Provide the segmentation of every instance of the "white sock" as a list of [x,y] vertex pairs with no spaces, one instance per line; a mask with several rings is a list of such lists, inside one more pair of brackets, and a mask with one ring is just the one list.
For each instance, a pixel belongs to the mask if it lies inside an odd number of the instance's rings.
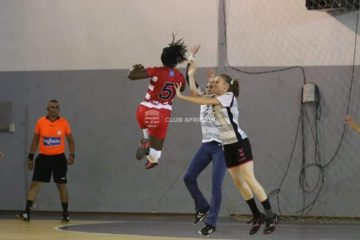
[[159,158],[160,158],[161,154],[162,151],[159,151],[152,148],[150,148],[149,155],[147,155],[148,160],[153,163],[157,163]]
[[148,129],[143,129],[143,134],[145,139],[149,139],[149,136]]

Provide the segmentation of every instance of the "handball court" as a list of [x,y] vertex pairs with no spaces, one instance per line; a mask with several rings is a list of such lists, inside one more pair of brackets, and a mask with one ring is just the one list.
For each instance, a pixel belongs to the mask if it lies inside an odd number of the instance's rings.
[[290,221],[282,218],[278,227],[274,233],[269,235],[264,235],[261,228],[259,232],[253,236],[247,235],[251,225],[246,223],[247,219],[245,216],[238,219],[231,217],[220,218],[217,227],[216,232],[208,237],[201,236],[197,232],[203,225],[202,223],[195,225],[192,224],[193,217],[189,215],[155,214],[72,214],[70,224],[62,224],[59,220],[60,213],[43,213],[36,212],[32,214],[32,219],[30,223],[20,221],[15,218],[15,212],[2,212],[0,218],[0,240],[72,240],[121,239],[119,240],[128,239],[140,240],[147,239],[199,239],[203,238],[216,239],[240,239],[295,240],[308,240],[312,239],[333,240],[338,239],[347,240],[360,239],[360,232],[359,221],[350,221],[338,223],[331,222],[301,221]]

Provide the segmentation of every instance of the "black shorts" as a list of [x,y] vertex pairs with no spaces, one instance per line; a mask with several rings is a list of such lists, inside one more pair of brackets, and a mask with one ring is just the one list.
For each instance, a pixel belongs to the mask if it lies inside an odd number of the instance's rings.
[[35,167],[33,175],[33,181],[46,182],[50,182],[51,176],[53,173],[53,181],[56,183],[67,183],[67,179],[66,175],[67,171],[67,163],[66,159],[65,154],[50,155],[46,155],[40,154],[36,157],[35,162]]
[[224,145],[224,150],[225,160],[227,168],[238,166],[245,163],[253,160],[253,154],[252,156],[251,146],[248,138],[247,138],[238,142],[230,144]]

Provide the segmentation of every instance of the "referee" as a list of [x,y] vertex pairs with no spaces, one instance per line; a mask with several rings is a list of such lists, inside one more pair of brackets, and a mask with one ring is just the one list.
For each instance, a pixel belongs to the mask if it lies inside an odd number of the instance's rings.
[[[48,102],[47,110],[48,114],[38,119],[35,128],[27,164],[30,170],[34,169],[33,176],[30,188],[28,192],[25,210],[17,215],[17,218],[29,222],[30,220],[31,208],[36,198],[39,189],[42,182],[49,183],[52,175],[59,192],[63,211],[61,221],[65,223],[69,222],[68,205],[68,192],[66,187],[67,179],[67,165],[70,165],[74,163],[75,155],[75,145],[70,126],[68,122],[65,118],[59,116],[60,107],[58,101],[53,99]],[[69,155],[66,159],[65,152],[65,139],[67,140],[69,149]],[[35,160],[35,168],[34,165],[34,154],[38,148],[39,154]]]

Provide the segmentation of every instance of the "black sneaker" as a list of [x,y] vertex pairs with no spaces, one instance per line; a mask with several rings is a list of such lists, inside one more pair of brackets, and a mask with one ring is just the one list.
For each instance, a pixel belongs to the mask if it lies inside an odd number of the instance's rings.
[[249,232],[250,235],[255,235],[253,234],[257,233],[261,226],[265,221],[265,216],[262,212],[259,216],[255,217],[247,223],[252,223],[252,226]]
[[195,218],[193,224],[195,225],[204,220],[209,211],[208,208],[206,211],[202,212],[201,211],[196,213],[195,216]]
[[70,221],[70,219],[68,213],[63,213],[61,220],[62,223],[69,223]]
[[140,145],[136,152],[136,158],[137,160],[141,160],[144,156],[149,154],[150,147],[150,143],[148,139],[142,138],[140,141]]
[[214,227],[210,225],[206,224],[206,226],[197,232],[200,234],[204,236],[208,236],[214,232],[215,232],[215,227]]
[[274,216],[272,218],[268,219],[266,219],[266,226],[263,232],[265,234],[270,234],[275,231],[276,227],[276,226],[279,222],[279,215],[278,217],[275,213]]
[[23,211],[23,212],[16,214],[16,217],[21,220],[26,222],[30,222],[30,214],[29,212]]

